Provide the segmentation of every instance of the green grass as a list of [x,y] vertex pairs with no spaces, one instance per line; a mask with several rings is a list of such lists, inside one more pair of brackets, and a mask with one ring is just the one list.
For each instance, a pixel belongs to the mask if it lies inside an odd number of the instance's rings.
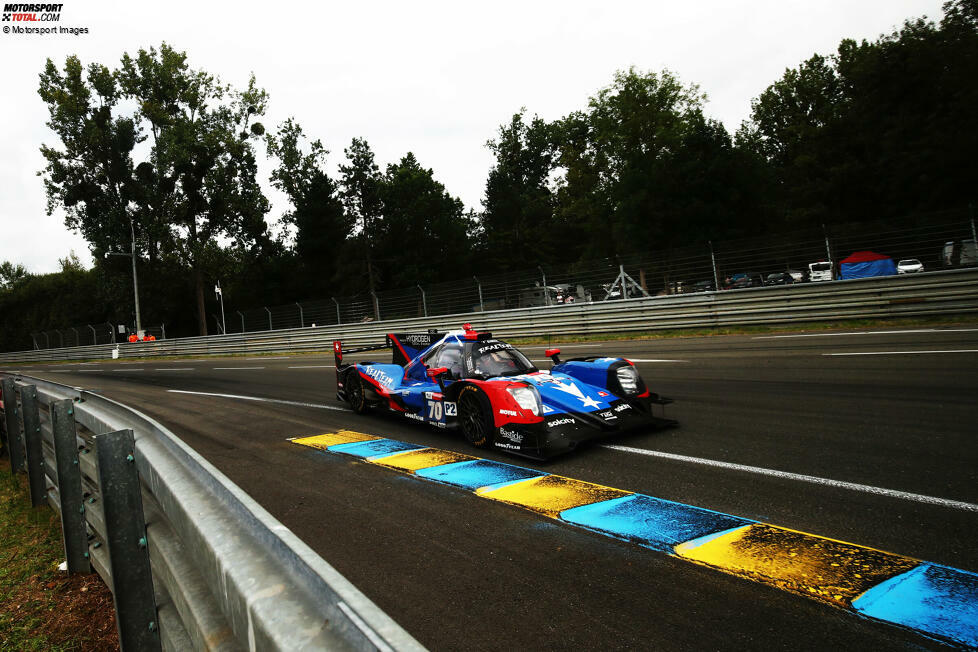
[[36,509],[31,508],[25,475],[11,476],[9,461],[1,460],[0,465],[0,651],[46,650],[65,651],[107,649],[117,646],[112,611],[111,595],[96,575],[69,575],[57,569],[64,557],[60,529],[60,520],[55,512],[46,506]]

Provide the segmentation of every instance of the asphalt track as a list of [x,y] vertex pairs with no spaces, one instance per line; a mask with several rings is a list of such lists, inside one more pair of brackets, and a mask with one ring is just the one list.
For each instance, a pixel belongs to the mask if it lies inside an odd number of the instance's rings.
[[[683,424],[677,430],[621,437],[542,464],[493,452],[477,453],[453,434],[379,415],[357,417],[337,404],[331,356],[280,356],[69,365],[18,365],[4,368],[102,392],[158,418],[260,502],[423,643],[433,649],[593,648],[614,649],[932,649],[943,645],[912,631],[875,622],[812,600],[566,525],[542,516],[350,458],[292,445],[288,439],[345,429],[483,457],[709,509],[971,571],[978,571],[978,443],[978,327],[954,329],[691,338],[566,345],[564,354],[598,353],[631,357],[652,389],[677,400],[667,412]],[[255,397],[287,402],[251,401],[211,394]],[[535,360],[543,358],[541,347],[523,347]]]

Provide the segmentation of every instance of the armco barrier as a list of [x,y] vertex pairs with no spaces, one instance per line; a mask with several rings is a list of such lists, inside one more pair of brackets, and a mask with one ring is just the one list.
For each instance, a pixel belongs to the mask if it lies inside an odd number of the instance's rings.
[[[432,328],[457,328],[465,321],[504,337],[550,335],[554,336],[686,328],[700,328],[853,319],[945,315],[978,312],[978,268],[919,274],[750,289],[496,311],[331,326],[175,339],[146,343],[119,344],[120,357],[319,351],[329,351],[334,338],[357,344],[380,341],[385,333]],[[111,358],[113,344],[0,354],[0,363]]]
[[68,570],[86,573],[91,567],[102,576],[114,594],[121,646],[125,650],[422,650],[421,645],[256,502],[158,422],[123,405],[96,394],[33,378],[2,374],[3,403],[13,472],[28,471],[33,504],[48,503],[61,514]]

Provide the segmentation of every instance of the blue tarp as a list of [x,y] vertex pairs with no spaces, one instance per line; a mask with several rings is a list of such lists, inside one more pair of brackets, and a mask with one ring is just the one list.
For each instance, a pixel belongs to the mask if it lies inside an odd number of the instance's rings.
[[851,279],[871,277],[893,275],[897,274],[896,267],[892,259],[888,258],[863,262],[846,263],[844,262],[840,264],[840,279]]

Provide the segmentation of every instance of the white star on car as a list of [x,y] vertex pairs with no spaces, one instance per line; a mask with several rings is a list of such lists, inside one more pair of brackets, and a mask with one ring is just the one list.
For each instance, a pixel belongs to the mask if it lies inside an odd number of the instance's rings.
[[555,388],[570,394],[582,401],[584,407],[598,408],[600,404],[592,398],[583,393],[580,387],[573,383],[555,383]]

